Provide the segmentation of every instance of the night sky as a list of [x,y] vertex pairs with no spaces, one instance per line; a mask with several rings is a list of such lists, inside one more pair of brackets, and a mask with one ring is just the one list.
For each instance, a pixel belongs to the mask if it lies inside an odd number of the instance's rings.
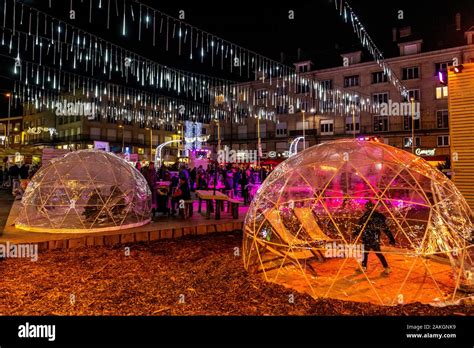
[[[184,21],[239,45],[278,61],[283,51],[285,64],[290,65],[297,59],[297,49],[301,48],[301,60],[312,59],[315,69],[341,65],[341,53],[362,49],[350,23],[344,23],[332,0],[292,1],[285,7],[275,1],[265,1],[231,0],[207,4],[200,1],[161,1],[141,0],[145,3],[176,18],[180,10],[186,11]],[[474,24],[474,0],[413,1],[399,0],[395,1],[387,0],[382,1],[350,0],[350,3],[376,44],[387,57],[397,55],[397,44],[392,41],[392,27],[412,25],[413,38],[423,38],[425,50],[455,46],[464,43],[463,32]],[[151,37],[144,31],[141,43],[137,41],[137,28],[128,28],[127,37],[121,36],[121,17],[115,16],[115,0],[110,0],[112,4],[111,27],[108,31],[105,25],[106,10],[104,5],[100,10],[95,5],[92,15],[92,23],[89,23],[89,0],[72,0],[77,18],[73,21],[68,18],[70,1],[62,0],[51,0],[53,5],[50,10],[47,0],[28,0],[23,3],[30,5],[105,39],[163,64],[182,69],[235,80],[243,80],[237,75],[233,75],[197,61],[190,61],[185,55],[178,57],[176,50],[171,49],[167,52],[161,47],[153,48],[150,43]],[[455,31],[455,15],[459,11],[462,15],[462,31]],[[0,78],[0,93],[11,89],[11,82]],[[6,114],[5,96],[0,101],[0,117]],[[1,75],[8,75],[11,67],[1,62]],[[291,20],[287,17],[289,9],[295,11],[295,19]],[[403,11],[404,19],[400,21],[397,17],[399,9]],[[364,50],[363,60],[371,60],[370,55]],[[122,0],[117,0],[120,9],[123,5]],[[0,0],[0,10],[4,1]],[[0,48],[4,54],[6,48]],[[100,0],[93,0],[94,5]],[[102,0],[104,4],[109,0]]]

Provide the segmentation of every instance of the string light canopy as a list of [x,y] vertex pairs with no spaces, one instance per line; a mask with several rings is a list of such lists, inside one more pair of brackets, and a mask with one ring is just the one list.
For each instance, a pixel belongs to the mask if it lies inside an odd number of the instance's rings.
[[[113,61],[113,54],[106,51],[103,66],[99,58],[90,59],[89,57],[99,57],[102,50],[95,43],[95,51],[91,53],[91,42],[85,44],[86,40],[81,40],[74,46],[61,42],[59,37],[55,40],[51,38],[40,37],[18,30],[13,34],[13,30],[3,27],[3,37],[10,42],[8,46],[10,52],[18,52],[11,57],[14,61],[13,72],[26,85],[40,85],[44,90],[45,82],[51,82],[52,88],[61,91],[67,88],[61,84],[67,83],[69,91],[76,78],[84,81],[83,85],[91,88],[91,95],[101,95],[104,88],[95,88],[99,85],[113,85],[95,78],[89,78],[64,70],[63,61],[72,60],[72,67],[75,72],[82,63],[85,71],[92,74],[96,71],[102,72],[101,68],[110,72],[114,70],[125,77],[125,83],[129,82],[127,70],[123,71],[124,64],[116,65],[112,70],[112,64],[108,65],[104,62]],[[236,84],[232,82],[217,79],[214,83],[209,83],[202,74],[197,78],[184,75],[180,77],[181,72],[174,71],[170,73],[159,67],[150,70],[147,62],[137,61],[136,65],[142,67],[136,70],[131,69],[137,79],[142,81],[139,86],[149,87],[151,85],[158,90],[172,90],[203,102],[210,100],[211,104],[218,104],[222,101],[237,100],[238,106],[245,105],[251,109],[257,105],[257,92],[249,85]],[[299,92],[300,86],[304,86],[308,92],[304,98],[315,104],[320,100],[326,101],[330,99],[334,102],[325,102],[326,107],[320,108],[319,112],[335,112],[340,111],[338,106],[344,104],[352,104],[360,96],[352,91],[326,90],[323,85],[310,79],[301,79],[301,83],[297,84],[296,73],[291,77],[285,77],[277,81],[276,88],[280,88],[278,84],[293,94],[287,96],[285,100],[281,98],[273,99],[272,103],[284,105],[290,103],[297,105],[301,104],[301,96],[296,96]],[[24,41],[26,47],[33,47],[30,56],[36,63],[20,57]],[[56,64],[57,68],[44,65],[42,61],[53,54],[52,64]],[[220,119],[230,119],[229,112],[220,110],[216,113]],[[195,111],[187,108],[186,116],[195,115]],[[119,62],[123,63],[121,54],[119,61],[115,57],[115,63]],[[362,101],[370,105],[370,97]],[[74,50],[78,48],[84,50],[79,53]],[[239,116],[237,122],[241,122],[244,118]],[[143,73],[146,65],[148,73]],[[43,51],[43,42],[47,47]],[[341,102],[334,103],[335,98]],[[57,75],[65,77],[61,80]],[[66,37],[68,31],[64,30]],[[71,50],[71,55],[66,54]],[[74,75],[74,79],[69,78]],[[207,122],[207,118],[202,121]]]
[[404,98],[408,96],[408,92],[405,86],[400,81],[395,72],[391,69],[389,64],[386,61],[382,52],[376,45],[356,14],[348,2],[344,0],[334,0],[336,9],[339,9],[339,13],[346,23],[350,20],[354,30],[362,45],[365,48],[370,52],[376,62],[383,70],[388,79]]
[[[300,74],[294,69],[193,26],[138,1],[123,0],[123,6],[116,1],[89,1],[88,18],[91,23],[94,10],[107,10],[107,29],[110,28],[111,11],[121,20],[122,34],[128,35],[127,28],[138,25],[138,41],[142,41],[142,33],[148,32],[147,38],[152,40],[153,45],[164,44],[166,51],[176,47],[179,55],[186,54],[190,60],[199,60],[221,68],[248,78],[252,75],[263,83],[286,91],[287,95],[270,96],[271,104],[262,106],[257,97],[258,92],[249,85],[236,84],[232,81],[170,68],[105,40],[39,10],[24,2],[4,0],[2,44],[9,46],[9,53],[15,57],[15,73],[23,64],[25,55],[38,65],[44,65],[45,60],[61,71],[68,68],[83,73],[122,80],[126,84],[133,83],[143,88],[150,88],[158,94],[166,91],[210,106],[215,119],[232,120],[242,124],[249,115],[277,122],[276,109],[281,108],[302,109],[302,105],[310,105],[320,113],[347,114],[351,112],[372,111],[379,106],[371,104],[371,98],[352,91],[339,89],[329,90],[313,77]],[[196,112],[188,110],[180,119],[189,119]],[[12,16],[7,16],[7,7],[11,12]],[[299,95],[303,88],[304,96]],[[201,118],[205,123],[209,119]],[[50,8],[54,1],[49,1]]]
[[21,65],[17,68],[19,81],[15,79],[14,88],[15,98],[17,102],[34,105],[37,111],[50,110],[56,110],[58,103],[62,105],[69,102],[86,101],[94,105],[97,116],[107,116],[115,120],[121,120],[134,121],[146,125],[159,125],[165,122],[174,123],[192,116],[203,122],[209,122],[211,118],[211,112],[208,105],[181,99],[163,96],[143,90],[116,84],[40,65],[32,62],[22,61]]
[[[13,20],[11,24],[14,28],[2,27],[2,44],[8,44],[9,50],[17,53],[15,58],[22,59],[27,55],[40,64],[46,59],[55,67],[61,69],[66,68],[65,63],[70,63],[70,68],[74,70],[80,69],[84,72],[92,76],[99,74],[109,79],[121,80],[125,83],[133,82],[140,86],[152,87],[158,90],[170,92],[204,102],[209,100],[207,93],[211,88],[234,85],[235,81],[228,80],[168,67],[110,42],[28,5],[22,3],[22,14],[19,22],[15,26]],[[23,20],[23,12],[27,12],[29,20]]]
[[[308,293],[316,298],[324,297],[389,305],[415,302],[430,303],[439,302],[448,303],[463,296],[463,291],[473,291],[474,247],[472,243],[474,230],[472,211],[452,181],[420,157],[376,141],[366,141],[355,139],[343,139],[318,145],[296,154],[278,166],[267,178],[260,188],[250,206],[244,222],[243,255],[245,268],[251,273],[263,276],[267,281],[274,282]],[[392,273],[386,272],[378,258],[386,258]],[[364,253],[368,253],[368,262],[364,269]],[[394,245],[390,242],[389,231],[394,239]]]

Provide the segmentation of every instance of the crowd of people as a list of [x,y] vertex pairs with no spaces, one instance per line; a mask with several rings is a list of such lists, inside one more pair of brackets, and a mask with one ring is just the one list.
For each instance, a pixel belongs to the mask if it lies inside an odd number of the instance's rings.
[[[152,194],[152,201],[153,217],[159,212],[171,215],[176,214],[176,208],[181,200],[191,200],[191,193],[197,190],[211,190],[215,188],[234,198],[240,197],[245,205],[249,204],[259,183],[263,182],[270,172],[267,168],[256,168],[248,166],[232,164],[222,165],[210,164],[204,169],[202,165],[191,168],[186,164],[181,164],[174,168],[163,165],[157,169],[152,161],[142,166],[142,162],[137,162],[135,166],[145,178]],[[5,163],[4,167],[0,169],[0,187],[11,189],[15,196],[20,197],[23,193],[21,182],[28,182],[39,169],[39,165],[13,164],[8,165]]]
[[[268,176],[269,170],[265,168],[256,169],[252,167],[247,167],[235,165],[208,165],[207,169],[202,166],[194,167],[191,170],[187,164],[182,164],[174,171],[163,165],[159,168],[156,168],[153,162],[143,166],[138,161],[135,168],[140,171],[146,179],[152,194],[152,201],[153,217],[158,212],[172,215],[176,214],[176,207],[181,200],[187,200],[191,199],[191,192],[198,190],[210,190],[215,188],[235,198],[240,197],[243,199],[244,205],[248,205],[254,192],[254,188]],[[168,187],[158,183],[169,183]],[[168,202],[169,198],[171,201],[170,208]]]
[[11,164],[4,162],[3,167],[0,167],[0,187],[4,189],[11,189],[13,194],[18,198],[21,198],[23,192],[26,187],[26,184],[24,185],[21,183],[26,183],[30,180],[39,169],[39,165],[20,164],[20,167],[17,163]]

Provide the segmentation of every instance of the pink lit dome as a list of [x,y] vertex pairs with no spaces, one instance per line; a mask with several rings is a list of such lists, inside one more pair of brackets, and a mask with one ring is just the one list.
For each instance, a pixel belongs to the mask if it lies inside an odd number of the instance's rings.
[[138,170],[119,157],[111,153],[99,150],[82,150],[69,153],[60,158],[54,159],[37,172],[28,186],[23,197],[19,214],[15,224],[17,228],[37,232],[62,233],[79,233],[117,230],[144,225],[150,221],[151,201],[151,193],[145,179]]
[[[324,297],[389,305],[419,301],[424,303],[449,302],[463,296],[465,289],[473,287],[473,214],[453,182],[423,159],[403,150],[379,142],[344,139],[320,144],[295,155],[279,165],[263,183],[252,202],[244,223],[244,265],[249,272],[262,275],[265,279],[317,297]],[[381,255],[386,259],[387,267],[380,260]],[[368,255],[365,267],[363,260]],[[373,223],[376,216],[378,223]]]

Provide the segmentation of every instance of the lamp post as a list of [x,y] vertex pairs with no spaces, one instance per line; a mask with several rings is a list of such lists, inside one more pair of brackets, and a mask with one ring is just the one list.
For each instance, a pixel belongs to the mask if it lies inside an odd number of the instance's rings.
[[219,119],[218,119],[215,121],[217,126],[218,143],[218,151],[220,151],[221,147],[221,143],[220,130],[220,126]]
[[124,150],[125,150],[124,143],[124,126],[122,125],[117,125],[119,126],[117,127],[122,129],[122,145],[121,152],[124,153],[125,153]]
[[356,136],[356,130],[355,123],[356,125],[355,112],[355,106],[353,103],[352,108],[352,118],[353,134],[353,138],[357,137]]
[[[312,124],[313,129],[315,128],[314,124],[315,122],[314,117],[315,119],[314,115],[315,117],[316,110],[315,108],[311,108],[310,110],[311,114]],[[305,147],[305,144],[304,145]]]
[[144,129],[149,130],[150,130],[150,163],[153,159],[152,153],[153,145],[153,131],[151,126]]
[[411,101],[412,121],[412,154],[416,153],[415,152],[415,117],[414,113],[415,113],[414,103],[414,99],[412,96]]
[[6,140],[5,144],[5,148],[9,148],[10,146],[9,135],[10,137],[10,126],[11,108],[11,93],[6,93],[5,95],[8,99],[8,114],[6,130],[5,134],[6,136],[5,140]]
[[257,166],[260,167],[260,154],[261,144],[260,127],[260,117],[261,116],[257,115],[257,139],[258,137],[257,146]]
[[150,128],[150,157],[152,161],[153,157],[152,154],[153,146],[153,130],[151,126]]
[[305,111],[303,108],[302,112],[303,126],[303,150],[305,150],[306,146],[305,129]]

